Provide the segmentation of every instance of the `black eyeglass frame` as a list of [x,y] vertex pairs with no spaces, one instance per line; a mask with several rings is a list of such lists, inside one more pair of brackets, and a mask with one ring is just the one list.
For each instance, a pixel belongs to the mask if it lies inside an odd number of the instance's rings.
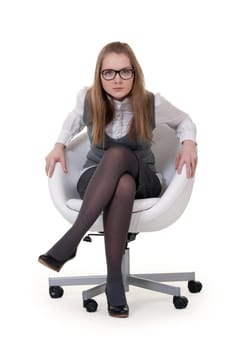
[[[115,79],[117,74],[119,74],[120,78],[123,80],[129,80],[133,77],[135,72],[133,68],[122,68],[121,70],[107,69],[101,71],[100,73],[102,76],[104,80],[109,81],[113,80]],[[121,75],[121,72],[125,70],[132,72],[131,77],[127,78],[123,78]],[[110,71],[114,73],[114,74],[113,78],[108,79],[104,77],[104,72],[108,72],[106,71]]]

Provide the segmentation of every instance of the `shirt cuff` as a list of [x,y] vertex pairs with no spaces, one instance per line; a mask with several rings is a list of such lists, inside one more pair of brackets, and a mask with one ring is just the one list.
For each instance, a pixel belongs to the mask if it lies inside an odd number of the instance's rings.
[[187,133],[188,132],[184,133],[184,135],[179,136],[180,143],[182,143],[186,140],[190,140],[196,143],[197,143],[196,138],[196,136],[189,132]]
[[56,141],[56,143],[61,143],[65,145],[66,147],[69,144],[72,138],[72,134],[68,131],[66,130],[62,130],[59,135]]

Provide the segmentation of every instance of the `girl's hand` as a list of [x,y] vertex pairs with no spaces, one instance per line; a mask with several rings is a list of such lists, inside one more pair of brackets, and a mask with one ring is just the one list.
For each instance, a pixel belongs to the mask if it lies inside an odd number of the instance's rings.
[[67,169],[66,164],[64,150],[65,147],[64,144],[60,143],[56,143],[52,151],[47,155],[45,159],[46,161],[46,166],[45,168],[47,176],[52,177],[53,173],[55,168],[56,162],[60,162],[63,170],[66,174],[67,173]]
[[176,168],[178,173],[180,174],[182,170],[184,163],[186,166],[186,170],[187,178],[192,178],[195,174],[198,159],[197,156],[197,146],[195,142],[191,140],[184,140],[182,144],[181,148],[176,158]]

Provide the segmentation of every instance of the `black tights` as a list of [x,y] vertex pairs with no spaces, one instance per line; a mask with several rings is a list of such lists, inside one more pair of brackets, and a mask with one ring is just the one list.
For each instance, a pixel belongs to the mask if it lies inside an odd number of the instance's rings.
[[130,149],[120,146],[115,146],[106,151],[100,163],[92,177],[87,187],[79,214],[75,222],[68,232],[47,252],[56,259],[62,261],[68,260],[76,251],[78,245],[85,234],[103,211],[103,218],[106,256],[107,264],[107,294],[109,303],[114,306],[126,304],[126,299],[123,285],[121,269],[121,263],[126,243],[134,199],[136,191],[136,181],[139,170],[138,161],[136,156]]

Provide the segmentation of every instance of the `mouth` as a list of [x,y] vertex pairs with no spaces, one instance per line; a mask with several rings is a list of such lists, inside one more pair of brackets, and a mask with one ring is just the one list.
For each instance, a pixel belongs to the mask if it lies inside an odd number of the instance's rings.
[[122,91],[124,89],[121,87],[116,87],[112,89],[115,91]]

